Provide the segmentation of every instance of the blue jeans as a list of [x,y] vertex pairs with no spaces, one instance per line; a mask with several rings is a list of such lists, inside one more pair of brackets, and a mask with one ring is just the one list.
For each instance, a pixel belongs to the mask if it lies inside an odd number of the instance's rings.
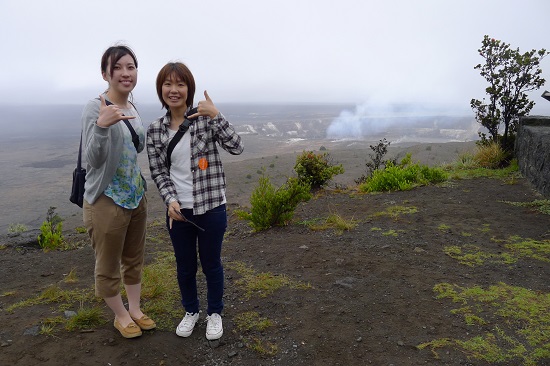
[[197,244],[201,266],[207,282],[207,314],[217,313],[221,314],[223,307],[224,273],[221,258],[222,243],[227,224],[226,205],[223,204],[201,215],[193,215],[193,209],[185,209],[181,210],[185,217],[205,230],[201,231],[188,222],[174,221],[170,230],[168,225],[169,219],[167,215],[166,219],[167,227],[171,238],[177,265],[177,277],[182,299],[182,304],[187,312],[194,313],[199,312],[199,301],[197,291],[196,275],[198,267],[197,256]]

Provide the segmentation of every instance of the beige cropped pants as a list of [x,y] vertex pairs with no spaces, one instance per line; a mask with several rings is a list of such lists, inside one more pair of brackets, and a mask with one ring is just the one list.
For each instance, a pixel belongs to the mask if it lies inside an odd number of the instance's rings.
[[121,281],[126,285],[133,285],[141,283],[141,278],[143,266],[147,218],[147,200],[145,194],[137,208],[133,209],[126,209],[115,204],[111,198],[102,194],[93,205],[84,200],[83,209],[83,221],[88,232],[95,255],[95,295],[105,299],[119,294]]

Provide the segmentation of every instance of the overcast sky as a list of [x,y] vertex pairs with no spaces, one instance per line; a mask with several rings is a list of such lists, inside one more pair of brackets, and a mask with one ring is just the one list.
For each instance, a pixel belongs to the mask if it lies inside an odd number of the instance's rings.
[[[0,0],[0,29],[2,53],[0,60],[0,96],[3,104],[51,103],[62,102],[82,104],[106,88],[100,74],[100,58],[105,49],[118,41],[133,47],[139,62],[139,80],[134,93],[137,102],[156,102],[154,82],[158,71],[167,62],[177,60],[187,63],[196,78],[198,94],[194,100],[202,99],[202,90],[207,89],[214,102],[320,102],[339,102],[361,104],[376,102],[434,102],[454,105],[469,110],[469,99],[483,97],[486,83],[474,66],[483,61],[477,51],[485,34],[508,43],[523,52],[533,49],[550,48],[549,22],[550,0],[459,0],[393,0],[380,1],[358,0],[288,0],[266,1],[253,0],[187,1],[139,0],[125,1]],[[550,89],[550,56],[541,64],[547,85],[532,95],[538,105],[534,111],[550,109],[550,103],[539,97],[544,89]]]

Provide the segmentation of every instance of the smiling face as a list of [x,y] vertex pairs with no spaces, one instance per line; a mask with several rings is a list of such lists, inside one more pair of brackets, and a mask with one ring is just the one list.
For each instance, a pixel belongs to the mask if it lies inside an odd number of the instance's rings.
[[[133,90],[137,83],[137,67],[132,56],[128,54],[126,54],[119,59],[113,66],[113,67],[102,72],[103,77],[109,84],[109,90],[115,93],[128,95]],[[111,64],[110,59],[108,64]]]
[[188,98],[188,87],[186,83],[182,80],[174,73],[172,73],[166,78],[162,84],[162,98],[166,106],[172,111],[183,108],[184,110],[188,107],[186,103]]
[[[180,96],[183,101],[183,105],[187,108],[193,106],[193,102],[195,90],[195,81],[193,76],[189,69],[183,63],[177,62],[171,63],[165,65],[158,73],[156,81],[156,86],[157,94],[163,108],[169,109],[173,109],[180,106]],[[169,91],[170,87],[174,89],[170,95]]]

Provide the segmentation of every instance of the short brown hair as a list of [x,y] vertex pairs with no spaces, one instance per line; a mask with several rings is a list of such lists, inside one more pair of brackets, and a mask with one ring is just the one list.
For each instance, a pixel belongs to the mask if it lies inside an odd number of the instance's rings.
[[172,76],[174,76],[182,81],[187,85],[188,89],[186,104],[187,108],[193,106],[193,103],[195,91],[195,81],[193,76],[191,72],[188,67],[184,64],[180,62],[172,62],[167,64],[159,71],[156,82],[157,95],[162,105],[162,107],[168,110],[169,108],[163,99],[162,94],[162,86],[165,80],[169,79]]

